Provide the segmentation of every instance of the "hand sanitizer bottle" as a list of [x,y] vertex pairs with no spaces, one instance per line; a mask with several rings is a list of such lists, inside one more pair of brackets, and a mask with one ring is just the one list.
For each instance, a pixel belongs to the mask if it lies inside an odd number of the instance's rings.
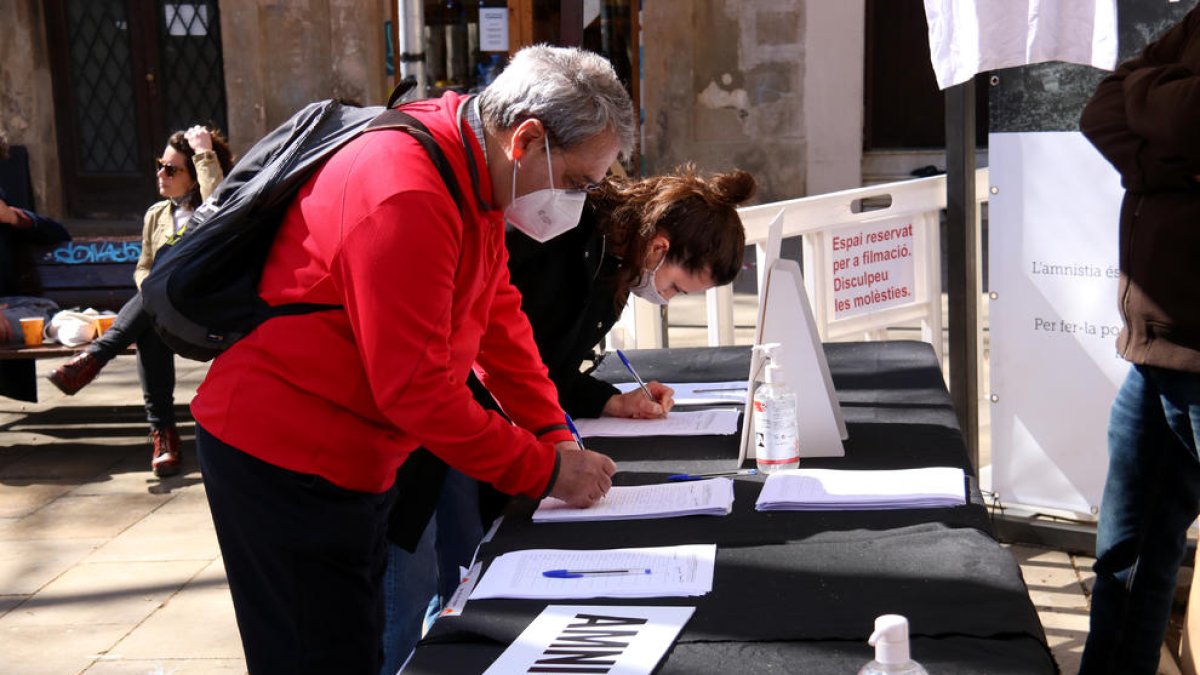
[[858,675],[929,675],[924,668],[910,658],[909,635],[907,618],[900,615],[890,614],[877,617],[875,621],[875,629],[868,642],[876,648],[875,659],[867,664],[859,671]]
[[765,361],[765,382],[756,388],[753,398],[752,422],[754,431],[755,453],[758,470],[763,473],[770,473],[797,468],[799,461],[799,447],[797,429],[797,396],[783,380],[783,373],[775,353],[778,342],[753,347],[763,353]]

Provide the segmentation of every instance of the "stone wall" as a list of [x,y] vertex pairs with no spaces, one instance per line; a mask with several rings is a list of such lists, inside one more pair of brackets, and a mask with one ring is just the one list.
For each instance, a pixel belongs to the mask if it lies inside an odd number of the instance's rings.
[[[762,181],[761,202],[858,186],[861,180],[863,0],[691,0],[644,3],[642,24],[644,48],[642,98],[645,114],[643,160],[646,173],[663,172],[687,160],[706,170],[747,169]],[[221,0],[221,13],[229,134],[236,152],[242,151],[298,108],[312,101],[339,95],[365,103],[381,103],[390,88],[385,76],[383,23],[391,15],[390,0]],[[0,26],[5,26],[5,39],[0,40],[0,118],[15,143],[28,145],[38,209],[55,217],[64,215],[43,4],[37,0],[12,0],[0,4]]]
[[41,0],[11,0],[0,3],[0,27],[4,28],[0,41],[0,126],[6,128],[10,144],[27,146],[30,156],[30,172],[35,195],[35,210],[56,217],[62,217],[64,201],[61,194],[51,75],[47,49],[44,12]]
[[368,104],[383,103],[390,88],[385,75],[384,21],[391,17],[388,0],[226,0],[220,3],[230,139],[236,152],[243,151],[258,138],[309,102],[337,96]]
[[643,158],[646,174],[664,172],[687,160],[710,172],[738,168],[753,172],[760,179],[760,201],[770,201],[859,186],[861,176],[863,0],[697,0],[684,3],[644,3],[641,33],[644,47],[642,98],[645,115]]

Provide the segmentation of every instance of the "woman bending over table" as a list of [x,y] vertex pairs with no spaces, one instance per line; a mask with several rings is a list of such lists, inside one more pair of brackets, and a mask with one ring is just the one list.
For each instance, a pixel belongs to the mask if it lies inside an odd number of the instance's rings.
[[[579,226],[542,244],[509,226],[506,234],[511,279],[522,295],[522,308],[531,322],[539,352],[556,387],[562,408],[573,417],[659,418],[672,408],[674,390],[656,381],[646,383],[655,400],[649,400],[640,389],[623,394],[613,385],[597,379],[582,368],[585,362],[597,363],[599,346],[620,315],[632,294],[660,306],[679,295],[698,294],[733,281],[743,265],[745,242],[744,229],[735,209],[753,196],[757,183],[751,174],[737,170],[705,177],[688,164],[667,175],[638,179],[613,177],[590,189]],[[429,514],[404,499],[393,511],[392,540],[415,546],[414,552],[391,544],[386,578],[385,673],[394,674],[420,638],[423,622],[433,619],[459,583],[458,567],[468,566],[486,523],[496,514],[497,493],[445,465],[425,451],[419,451],[401,468],[397,481],[409,487],[401,495],[420,493],[435,510],[427,525],[413,520],[413,512]],[[482,385],[472,377],[470,384],[484,407],[498,408]]]

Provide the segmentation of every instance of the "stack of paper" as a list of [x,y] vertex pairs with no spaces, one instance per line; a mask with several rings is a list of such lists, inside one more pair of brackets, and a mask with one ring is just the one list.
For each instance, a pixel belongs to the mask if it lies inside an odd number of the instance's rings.
[[609,417],[574,420],[582,437],[630,437],[663,436],[728,435],[736,432],[740,409],[710,409],[690,412],[672,412],[665,417],[654,419],[640,419]]
[[595,521],[665,518],[694,515],[727,515],[731,512],[734,495],[732,481],[726,477],[706,480],[638,486],[613,486],[605,498],[590,508],[572,508],[561,500],[550,497],[543,499],[533,516],[533,522]]
[[964,472],[961,468],[932,467],[919,469],[862,471],[811,469],[796,469],[771,474],[766,481],[756,503],[756,509],[760,511],[791,510],[877,510],[959,506],[965,504]]
[[471,594],[470,600],[494,598],[520,598],[537,599],[615,597],[623,598],[699,596],[711,593],[716,551],[716,544],[596,550],[531,549],[506,553],[493,560]]

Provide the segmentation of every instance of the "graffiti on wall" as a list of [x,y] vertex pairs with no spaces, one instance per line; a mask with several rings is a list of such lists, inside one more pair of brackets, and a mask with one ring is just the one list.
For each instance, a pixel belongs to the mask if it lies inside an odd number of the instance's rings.
[[64,264],[119,263],[136,263],[141,255],[141,241],[135,240],[128,241],[107,241],[69,242],[55,248],[50,255],[54,263]]

